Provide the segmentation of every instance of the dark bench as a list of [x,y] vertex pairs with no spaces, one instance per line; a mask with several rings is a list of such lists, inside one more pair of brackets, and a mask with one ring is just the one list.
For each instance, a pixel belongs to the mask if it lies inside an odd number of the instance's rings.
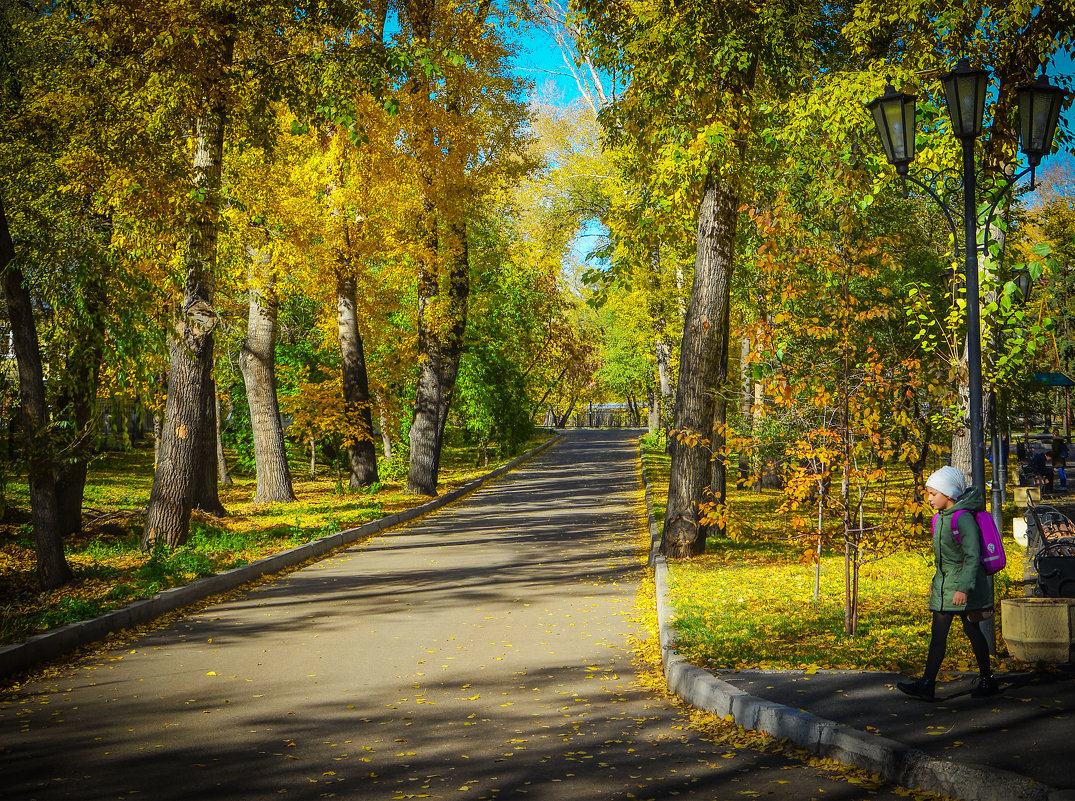
[[1024,516],[1027,523],[1028,541],[1028,554],[1033,553],[1032,562],[1034,570],[1034,595],[1045,597],[1075,597],[1075,523],[1062,511],[1051,505],[1037,505],[1028,508]]
[[1039,487],[1044,490],[1048,487],[1049,481],[1047,476],[1041,474],[1030,472],[1028,469],[1024,468],[1019,471],[1018,478],[1018,482],[1019,486]]

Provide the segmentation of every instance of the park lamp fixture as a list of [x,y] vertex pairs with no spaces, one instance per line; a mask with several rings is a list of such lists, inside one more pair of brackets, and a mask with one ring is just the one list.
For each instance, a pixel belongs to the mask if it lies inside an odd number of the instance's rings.
[[889,163],[895,166],[901,176],[906,175],[910,164],[915,159],[915,134],[916,96],[897,92],[889,77],[885,90],[885,94],[869,103],[868,107],[871,112]]
[[[1064,90],[1050,84],[1044,73],[1033,83],[1017,87],[1019,105],[1021,146],[1031,168],[1033,181],[1033,170],[1051,150],[1064,95]],[[897,92],[889,79],[884,95],[866,104],[872,115],[888,161],[901,177],[907,175],[910,163],[915,159],[915,130],[916,96]],[[982,134],[985,98],[990,74],[987,70],[971,68],[966,58],[962,58],[954,69],[940,75],[954,136],[960,139],[974,139]]]
[[1020,298],[1024,304],[1029,302],[1032,293],[1034,281],[1029,269],[1025,267],[1016,268],[1011,271],[1011,280],[1019,290]]
[[954,69],[939,76],[944,90],[946,102],[954,136],[960,139],[975,139],[981,135],[984,113],[985,98],[990,75],[987,70],[970,67],[968,59],[963,56]]
[[1050,153],[1064,94],[1063,90],[1050,84],[1044,72],[1034,83],[1022,85],[1017,88],[1020,120],[1020,136],[1021,146],[1031,168],[1031,185],[1034,185],[1034,170],[1040,163],[1043,156]]
[[[946,218],[953,240],[955,256],[964,258],[963,274],[966,291],[966,329],[968,404],[972,486],[985,489],[985,431],[983,407],[980,301],[978,250],[988,248],[989,227],[1000,203],[1021,176],[1032,173],[1043,156],[1050,152],[1064,92],[1050,85],[1044,76],[1033,84],[1018,87],[1021,143],[1030,166],[1022,171],[1005,171],[1001,186],[991,189],[985,204],[983,243],[978,245],[977,232],[981,215],[976,202],[978,180],[975,155],[976,139],[981,135],[990,74],[987,70],[972,68],[964,56],[951,71],[940,75],[953,134],[962,144],[962,172],[952,177],[928,172],[926,182],[908,174],[915,150],[915,96],[898,93],[889,81],[884,95],[868,104],[889,162],[897,169],[907,198],[907,182],[917,185],[935,201]],[[994,455],[991,511],[999,530],[1003,530],[1003,478],[999,473],[1002,456],[998,449],[999,437],[993,432]],[[1025,300],[1029,297],[1031,277],[1012,274]],[[962,213],[949,200],[960,189]],[[963,234],[961,243],[957,224],[962,223]]]

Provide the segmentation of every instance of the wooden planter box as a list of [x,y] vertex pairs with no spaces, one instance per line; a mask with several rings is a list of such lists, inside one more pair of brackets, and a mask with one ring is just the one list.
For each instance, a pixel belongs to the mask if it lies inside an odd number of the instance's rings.
[[1022,661],[1061,664],[1071,662],[1075,656],[1075,598],[1047,598],[1028,597],[1022,598],[1006,599],[1002,601],[1002,627],[1003,637],[1011,655]]

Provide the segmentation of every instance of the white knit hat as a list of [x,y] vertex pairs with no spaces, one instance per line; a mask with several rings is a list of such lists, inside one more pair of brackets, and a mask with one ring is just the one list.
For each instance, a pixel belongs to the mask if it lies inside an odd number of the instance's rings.
[[951,466],[944,466],[930,475],[926,483],[926,488],[931,488],[954,500],[959,499],[967,489],[965,474],[960,470]]

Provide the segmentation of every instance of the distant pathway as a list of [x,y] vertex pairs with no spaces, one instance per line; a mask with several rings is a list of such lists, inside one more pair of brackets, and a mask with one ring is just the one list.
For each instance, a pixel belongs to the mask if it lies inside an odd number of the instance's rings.
[[[671,797],[853,800],[868,797],[863,788],[825,778],[794,761],[710,744],[690,729],[675,708],[636,686],[630,642],[634,595],[645,574],[637,555],[642,519],[635,434],[618,431],[572,432],[550,450],[460,503],[141,638],[133,644],[0,700],[0,798],[21,799],[360,799],[663,799]],[[884,789],[868,798],[896,799]]]

